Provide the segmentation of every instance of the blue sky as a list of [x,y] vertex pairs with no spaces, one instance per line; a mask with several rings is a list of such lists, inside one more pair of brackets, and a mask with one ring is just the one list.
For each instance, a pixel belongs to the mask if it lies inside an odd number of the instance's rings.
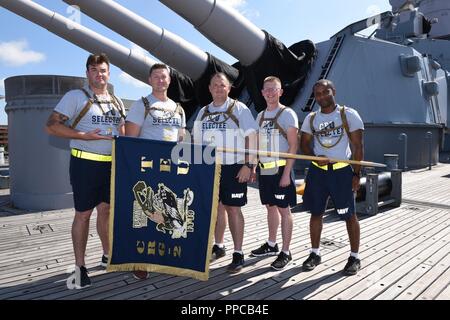
[[[301,40],[309,39],[317,43],[328,39],[335,33],[349,24],[372,15],[390,10],[389,0],[328,0],[324,1],[286,0],[222,0],[235,8],[259,28],[266,30],[288,46]],[[17,75],[50,74],[77,76],[84,76],[85,63],[88,53],[63,39],[1,7],[0,10],[0,80],[0,95],[4,94],[3,79]],[[177,34],[198,47],[231,64],[237,60],[206,39],[187,22],[156,0],[115,0],[120,4],[137,13],[156,25]],[[119,69],[112,66],[110,82],[115,86],[115,93],[122,98],[135,99],[150,92],[150,87],[127,76]],[[81,24],[129,48],[135,46],[130,41],[113,32],[85,15],[81,15]],[[67,6],[62,0],[34,0],[38,3],[49,9],[67,17],[72,15]],[[0,99],[0,124],[7,124],[7,117],[4,111],[5,101]]]

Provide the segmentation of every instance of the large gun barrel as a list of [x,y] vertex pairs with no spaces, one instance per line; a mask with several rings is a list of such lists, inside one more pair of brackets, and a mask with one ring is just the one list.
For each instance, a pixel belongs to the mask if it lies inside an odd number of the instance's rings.
[[243,66],[248,66],[255,62],[262,54],[266,46],[266,34],[232,8],[216,0],[191,0],[187,1],[171,0],[159,0],[165,5],[188,21],[204,35],[214,43],[239,60]]
[[90,52],[105,52],[109,57],[112,63],[135,78],[147,84],[149,68],[156,62],[141,53],[129,49],[77,23],[30,0],[17,0],[13,1],[7,0],[0,0],[0,6],[26,19],[35,23],[66,40]]
[[206,70],[208,62],[208,55],[203,51],[176,35],[153,24],[147,20],[114,1],[108,0],[62,0],[70,5],[76,5],[84,13],[130,40],[148,51],[154,56],[174,68],[195,80],[199,79]]

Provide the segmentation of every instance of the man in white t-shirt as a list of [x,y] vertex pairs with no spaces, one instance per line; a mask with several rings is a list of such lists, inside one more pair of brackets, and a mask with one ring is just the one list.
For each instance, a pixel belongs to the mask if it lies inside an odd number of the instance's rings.
[[171,81],[169,68],[164,64],[154,64],[150,70],[148,80],[153,92],[132,104],[126,119],[125,130],[127,136],[137,137],[149,139],[176,142],[182,140],[185,132],[186,121],[184,111],[180,105],[176,103],[167,96],[167,91]]
[[[276,270],[282,270],[293,260],[289,249],[292,236],[293,220],[290,208],[296,204],[296,191],[293,170],[295,159],[281,159],[273,157],[266,157],[260,156],[258,172],[259,192],[262,204],[266,206],[269,235],[268,241],[256,249],[251,251],[251,255],[259,257],[273,255],[278,255],[270,267]],[[298,146],[298,117],[292,109],[281,104],[280,99],[283,93],[280,79],[272,76],[264,79],[262,93],[267,105],[266,109],[259,114],[256,121],[259,125],[258,143],[260,151],[279,152],[296,154]],[[276,241],[278,227],[280,223],[281,216],[282,251],[279,251]]]
[[110,75],[109,60],[105,54],[89,55],[86,65],[87,86],[80,90],[72,90],[66,93],[57,105],[47,121],[46,129],[49,134],[70,139],[71,154],[70,165],[70,181],[72,186],[75,208],[75,215],[72,227],[72,238],[75,256],[75,279],[74,288],[81,289],[91,285],[85,264],[85,254],[89,230],[89,221],[94,208],[97,208],[97,230],[103,247],[102,266],[106,267],[108,261],[109,245],[108,236],[110,192],[111,160],[112,140],[114,135],[124,135],[123,125],[125,115],[122,100],[107,92],[107,86]]
[[[212,102],[200,110],[194,125],[194,139],[195,143],[212,144],[218,147],[230,149],[243,149],[247,147],[255,150],[257,125],[250,111],[245,104],[228,97],[231,89],[231,82],[224,73],[215,73],[210,80],[209,90],[213,98]],[[240,272],[244,265],[244,255],[242,251],[242,247],[244,232],[244,219],[241,209],[247,202],[247,184],[250,180],[254,166],[248,157],[237,153],[223,153],[219,152],[215,159],[222,164],[221,171],[218,212],[215,233],[215,243],[213,247],[213,255],[217,258],[225,256],[224,234],[227,223],[227,214],[234,245],[233,261],[226,270],[231,273]]]
[[[312,248],[308,258],[303,264],[303,270],[308,271],[313,270],[321,261],[320,250],[319,246],[322,228],[322,218],[327,205],[328,198],[331,197],[337,213],[341,218],[346,221],[351,250],[349,259],[343,270],[346,275],[355,275],[361,267],[359,256],[360,229],[355,210],[355,203],[354,194],[360,187],[361,166],[348,164],[343,162],[331,163],[327,161],[313,161],[310,165],[306,179],[306,185],[303,200],[304,207],[311,212],[310,227],[310,233]],[[315,99],[320,106],[320,111],[310,113],[305,119],[301,128],[301,149],[304,155],[320,156],[337,159],[344,159],[363,160],[363,135],[364,125],[357,111],[351,108],[338,105],[335,100],[336,90],[334,84],[329,80],[321,79],[313,87]]]
[[[167,93],[171,80],[170,75],[170,71],[167,65],[158,63],[153,65],[150,70],[148,80],[149,84],[152,88],[152,93],[133,103],[126,118],[125,131],[126,136],[137,137],[156,140],[176,142],[183,140],[185,132],[186,121],[184,111],[180,105],[176,103],[168,97]],[[137,279],[147,279],[149,276],[149,272],[142,270],[135,270],[132,275]],[[158,223],[162,221],[153,220]],[[158,217],[153,218],[158,220]],[[160,219],[163,219],[161,215]]]

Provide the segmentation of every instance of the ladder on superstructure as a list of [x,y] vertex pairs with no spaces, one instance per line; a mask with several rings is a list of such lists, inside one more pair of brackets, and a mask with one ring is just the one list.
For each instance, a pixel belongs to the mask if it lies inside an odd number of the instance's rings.
[[[319,77],[317,81],[325,78],[328,76],[329,72],[342,45],[345,35],[339,35],[341,36],[337,36],[333,46],[330,51],[327,58],[325,63],[322,67],[322,70]],[[301,109],[302,111],[307,112],[311,112],[313,108],[315,103],[314,92],[312,92],[309,98],[305,107]]]

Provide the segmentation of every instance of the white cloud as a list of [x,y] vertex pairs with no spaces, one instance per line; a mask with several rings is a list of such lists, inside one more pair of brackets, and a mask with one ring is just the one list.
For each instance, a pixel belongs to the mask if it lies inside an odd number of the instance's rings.
[[147,86],[146,84],[141,81],[134,78],[128,74],[124,72],[121,72],[118,77],[119,77],[120,81],[125,84],[131,85],[138,88],[146,88]]
[[222,2],[236,9],[237,9],[245,5],[246,4],[246,0],[221,0],[221,2]]
[[135,52],[139,53],[146,56],[150,56],[149,55],[148,51],[147,51],[141,47],[139,46],[134,43],[130,42],[131,46],[131,50]]
[[232,7],[238,11],[247,18],[250,19],[259,17],[260,15],[259,11],[255,9],[251,9],[247,8],[247,1],[245,0],[221,0],[221,2],[228,6]]
[[25,40],[15,40],[17,41],[3,42],[0,43],[0,62],[7,66],[16,67],[25,65],[29,63],[37,63],[42,61],[46,58],[45,54],[28,49],[28,42]]

